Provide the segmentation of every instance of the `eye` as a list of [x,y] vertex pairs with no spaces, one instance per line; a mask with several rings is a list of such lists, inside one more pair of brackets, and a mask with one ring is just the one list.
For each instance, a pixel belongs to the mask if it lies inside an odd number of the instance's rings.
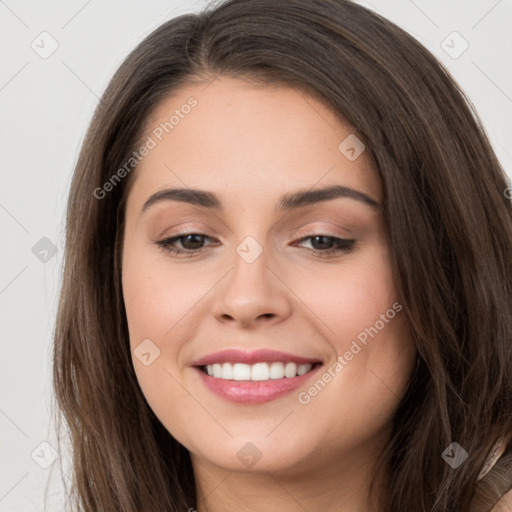
[[[192,256],[201,253],[204,249],[203,247],[199,247],[204,239],[211,239],[209,236],[198,233],[191,233],[187,234],[182,234],[154,242],[160,247],[170,254],[185,254],[188,256]],[[188,246],[183,249],[173,246],[177,241],[181,241],[182,245]]]
[[347,253],[351,251],[355,243],[355,239],[347,239],[321,234],[309,234],[299,240],[298,242],[302,242],[306,240],[311,240],[312,249],[304,248],[309,252],[314,253],[321,257],[329,256],[338,253]]
[[[155,242],[153,242],[170,254],[177,255],[183,255],[190,257],[202,253],[206,249],[202,245],[205,240],[214,240],[205,234],[197,233],[181,234]],[[351,251],[355,242],[355,239],[347,239],[321,234],[310,234],[298,240],[298,242],[303,242],[310,239],[313,248],[304,248],[308,252],[313,253],[321,257],[325,257],[339,253],[347,253]],[[181,244],[183,248],[175,247],[177,241]]]

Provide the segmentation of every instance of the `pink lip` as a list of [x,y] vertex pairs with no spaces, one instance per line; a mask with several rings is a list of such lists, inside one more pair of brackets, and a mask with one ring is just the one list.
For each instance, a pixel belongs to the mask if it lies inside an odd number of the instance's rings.
[[270,401],[280,397],[302,386],[315,374],[316,374],[322,365],[320,363],[309,372],[301,376],[297,376],[292,378],[272,379],[265,381],[242,381],[228,380],[212,377],[205,373],[199,368],[195,368],[206,387],[215,394],[230,401],[238,403],[253,404],[261,403]]
[[293,362],[297,364],[313,364],[322,361],[318,359],[306,358],[282,352],[266,349],[260,349],[253,351],[243,351],[236,349],[228,349],[216,352],[199,359],[191,363],[191,366],[204,366],[217,363],[222,363],[227,362],[236,363],[255,364],[259,362]]

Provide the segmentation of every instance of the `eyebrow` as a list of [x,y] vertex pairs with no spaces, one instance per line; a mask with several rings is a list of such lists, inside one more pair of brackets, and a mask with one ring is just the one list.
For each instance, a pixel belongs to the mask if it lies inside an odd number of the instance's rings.
[[[361,202],[377,210],[379,209],[379,203],[367,194],[341,185],[334,185],[320,189],[312,189],[299,190],[292,193],[288,193],[281,196],[276,206],[276,211],[284,212],[338,198],[350,198]],[[223,206],[219,197],[214,192],[188,188],[174,188],[172,189],[167,189],[157,192],[149,197],[142,207],[141,214],[145,212],[150,206],[163,201],[179,201],[210,209],[223,210]]]

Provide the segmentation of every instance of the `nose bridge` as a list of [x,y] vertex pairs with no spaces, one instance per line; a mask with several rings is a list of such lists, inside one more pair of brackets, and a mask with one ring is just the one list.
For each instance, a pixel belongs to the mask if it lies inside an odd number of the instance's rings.
[[[233,258],[233,269],[231,275],[228,279],[231,288],[235,289],[238,296],[255,297],[262,294],[269,293],[271,285],[269,281],[271,273],[269,269],[269,256],[268,243],[261,241],[261,242],[251,235],[244,238],[235,248],[235,254]],[[259,240],[263,240],[260,235]]]
[[232,261],[232,268],[226,277],[226,281],[219,292],[214,311],[216,318],[230,318],[245,325],[254,321],[259,317],[272,317],[285,315],[287,308],[287,300],[284,294],[279,289],[279,281],[271,268],[271,255],[266,242],[261,242],[249,234],[236,246]]

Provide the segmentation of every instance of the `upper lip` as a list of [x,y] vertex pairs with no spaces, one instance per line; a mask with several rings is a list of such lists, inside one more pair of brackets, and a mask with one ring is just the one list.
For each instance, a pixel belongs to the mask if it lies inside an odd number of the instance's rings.
[[308,358],[269,349],[261,349],[250,351],[246,351],[235,349],[226,349],[205,356],[192,362],[190,366],[204,366],[223,362],[238,363],[253,364],[261,362],[293,362],[299,364],[318,363],[322,361],[314,358]]

